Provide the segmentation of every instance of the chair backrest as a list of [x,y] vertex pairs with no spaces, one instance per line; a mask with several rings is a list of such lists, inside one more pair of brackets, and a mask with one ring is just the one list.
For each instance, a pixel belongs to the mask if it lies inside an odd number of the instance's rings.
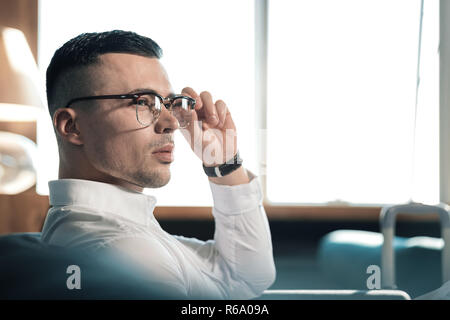
[[22,245],[30,245],[32,246],[37,245],[41,245],[41,233],[39,232],[22,232],[20,233],[14,233],[3,235],[0,236],[0,251],[2,247],[2,245],[9,245],[13,244]]
[[[80,249],[59,247],[46,244],[40,241],[40,233],[17,233],[0,236],[0,299],[155,299],[172,298],[171,293],[151,282],[136,266],[106,250],[99,252],[92,252]],[[80,269],[81,286],[80,290],[69,288],[68,279],[73,272],[73,265]]]

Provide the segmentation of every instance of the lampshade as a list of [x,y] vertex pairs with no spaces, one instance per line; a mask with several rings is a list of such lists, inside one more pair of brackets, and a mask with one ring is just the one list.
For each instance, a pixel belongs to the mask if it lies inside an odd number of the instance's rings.
[[0,26],[0,121],[35,121],[40,111],[43,110],[43,89],[39,84],[39,74],[37,66],[24,34],[19,30],[13,28]]

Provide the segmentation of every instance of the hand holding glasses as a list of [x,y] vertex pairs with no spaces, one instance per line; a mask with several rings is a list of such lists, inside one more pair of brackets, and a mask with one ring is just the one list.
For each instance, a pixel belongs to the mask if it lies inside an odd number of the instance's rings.
[[68,108],[74,103],[80,101],[102,99],[131,99],[133,104],[136,106],[136,119],[144,127],[149,126],[159,118],[164,105],[178,121],[180,129],[188,126],[192,119],[192,111],[195,107],[196,100],[190,97],[181,95],[175,95],[164,98],[155,92],[153,91],[143,91],[138,93],[114,95],[104,95],[80,97],[72,99],[67,103],[66,108]]

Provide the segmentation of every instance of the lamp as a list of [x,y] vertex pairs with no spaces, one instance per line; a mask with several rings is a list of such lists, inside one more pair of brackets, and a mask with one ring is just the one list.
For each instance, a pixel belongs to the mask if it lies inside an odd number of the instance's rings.
[[0,27],[0,121],[36,121],[40,111],[43,107],[42,103],[43,99],[39,83],[39,73],[34,58],[23,33],[19,30],[7,27]]
[[[19,30],[8,27],[0,27],[0,122],[35,122],[43,108],[43,97],[40,85],[38,69],[24,34]],[[15,194],[25,191],[36,183],[35,165],[36,145],[33,141],[23,136],[8,132],[0,131],[0,193]]]
[[28,189],[36,183],[35,165],[36,153],[36,146],[33,141],[21,135],[0,131],[0,194],[16,194],[24,191]]

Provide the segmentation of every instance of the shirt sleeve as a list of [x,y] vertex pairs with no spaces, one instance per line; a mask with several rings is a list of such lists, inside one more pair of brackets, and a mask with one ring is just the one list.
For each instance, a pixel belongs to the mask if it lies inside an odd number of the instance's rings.
[[214,204],[212,213],[215,221],[215,229],[214,240],[205,242],[182,237],[177,237],[181,242],[195,250],[208,266],[210,270],[221,282],[230,299],[249,299],[259,296],[262,292],[273,284],[276,275],[270,230],[266,214],[262,203],[263,197],[259,178],[247,169],[250,183],[232,186],[214,184],[210,180],[210,185]]

